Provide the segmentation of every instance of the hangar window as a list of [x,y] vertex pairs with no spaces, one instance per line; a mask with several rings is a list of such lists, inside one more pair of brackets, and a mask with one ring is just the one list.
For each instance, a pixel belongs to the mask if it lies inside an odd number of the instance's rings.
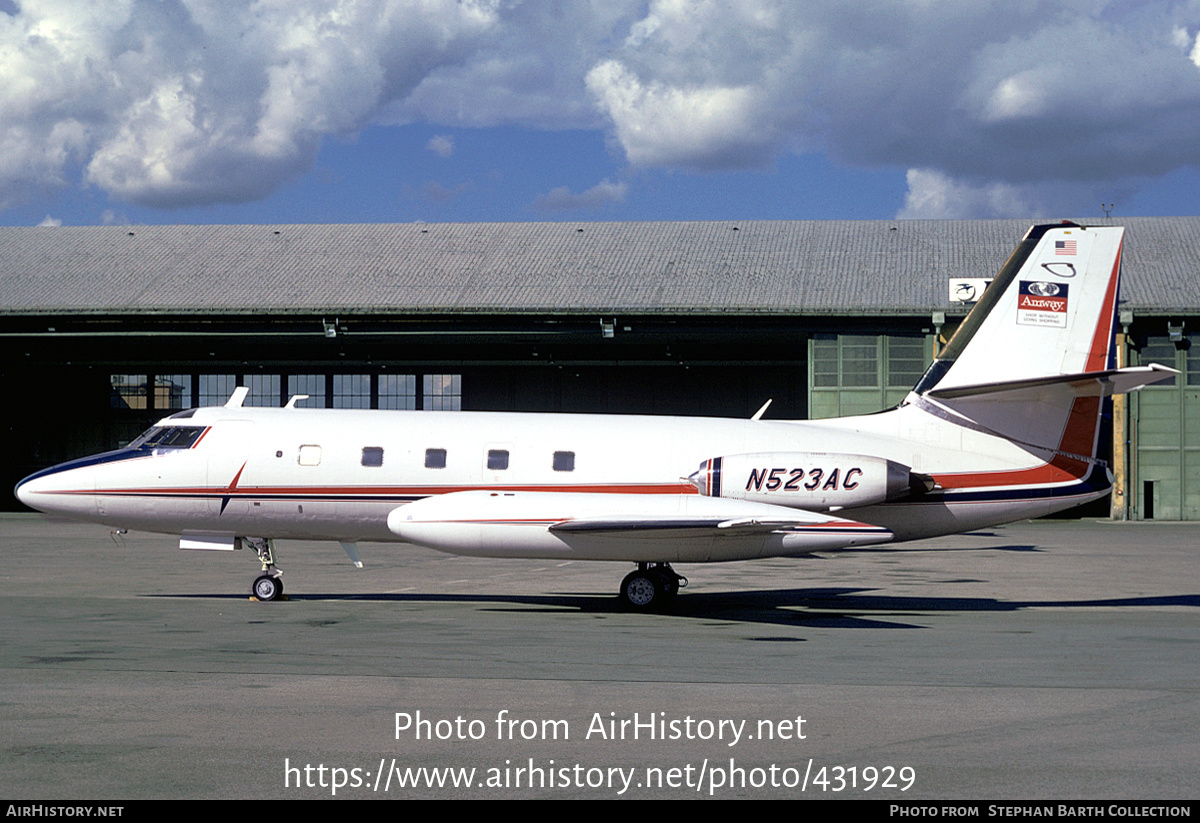
[[885,339],[887,352],[887,387],[907,390],[915,386],[923,375],[930,359],[926,353],[926,340],[922,337],[907,338],[897,337],[889,337]]
[[426,450],[424,467],[434,469],[443,469],[446,467],[447,453],[445,449],[430,448]]
[[428,410],[461,410],[461,396],[462,392],[461,375],[453,374],[428,374],[423,376],[423,409]]
[[120,374],[110,376],[110,406],[115,409],[148,409],[147,375],[136,375]]
[[379,467],[383,465],[383,459],[384,451],[382,447],[364,447],[362,450],[361,465],[368,467]]
[[280,376],[276,374],[259,374],[246,374],[242,384],[248,387],[249,391],[242,405],[257,407],[277,407],[281,405],[280,388]]
[[288,397],[299,394],[306,394],[309,398],[297,402],[296,406],[312,408],[326,408],[326,380],[325,375],[309,374],[288,375]]
[[840,386],[854,388],[877,387],[879,383],[878,365],[879,361],[879,341],[876,337],[855,335],[840,335],[838,341],[840,359]]
[[509,466],[509,452],[506,450],[489,450],[487,454],[487,468],[494,471],[507,470]]
[[378,409],[416,410],[416,375],[408,374],[379,374],[378,379]]
[[333,408],[352,409],[371,409],[371,376],[366,374],[334,374],[333,379],[333,387],[332,404]]
[[[1155,363],[1173,368],[1178,368],[1175,343],[1164,337],[1150,337],[1140,350],[1140,363],[1144,365]],[[1170,378],[1150,385],[1146,389],[1158,389],[1176,386],[1175,376]]]
[[200,406],[216,406],[223,405],[231,396],[238,384],[236,375],[225,374],[217,375],[207,375],[201,374],[199,378],[199,396],[196,403]]
[[1192,386],[1200,385],[1200,335],[1187,335],[1187,345],[1185,363],[1186,379],[1187,385]]
[[818,335],[810,341],[810,381],[809,402],[810,418],[821,418],[870,413],[897,405],[920,378],[932,357],[931,338],[923,335]]
[[154,379],[154,408],[166,410],[187,409],[192,403],[192,376],[187,373],[177,375],[156,375]]
[[553,455],[553,471],[566,472],[574,471],[575,465],[575,453],[572,451],[556,451]]

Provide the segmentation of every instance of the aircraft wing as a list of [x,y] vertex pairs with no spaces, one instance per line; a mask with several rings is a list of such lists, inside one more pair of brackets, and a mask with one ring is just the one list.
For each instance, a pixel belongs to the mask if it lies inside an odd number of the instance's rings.
[[466,491],[431,497],[395,509],[388,517],[389,530],[409,542],[453,553],[489,556],[512,554],[604,560],[618,551],[626,558],[632,546],[645,545],[647,559],[702,560],[739,559],[772,553],[801,554],[891,541],[893,533],[881,527],[829,515],[764,504],[691,495],[652,495],[587,493]]

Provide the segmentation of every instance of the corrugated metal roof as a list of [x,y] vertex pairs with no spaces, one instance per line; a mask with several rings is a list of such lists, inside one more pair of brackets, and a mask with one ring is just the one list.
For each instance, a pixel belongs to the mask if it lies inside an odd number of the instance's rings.
[[[947,278],[993,276],[1034,220],[1014,219],[983,221],[777,221],[176,226],[0,228],[0,313],[228,313],[300,312],[495,313],[532,312],[803,314],[832,313],[920,313],[949,306]],[[1200,312],[1200,217],[1172,217],[1093,221],[1127,226],[1122,299],[1134,310]]]

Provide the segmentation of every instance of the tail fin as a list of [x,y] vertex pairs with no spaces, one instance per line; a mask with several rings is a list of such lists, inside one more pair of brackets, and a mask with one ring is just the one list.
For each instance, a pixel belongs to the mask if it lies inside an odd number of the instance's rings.
[[1085,228],[1073,224],[1033,226],[914,390],[918,394],[994,382],[1005,382],[1101,371],[1114,366],[1112,342],[1124,228],[1116,227]]
[[1036,453],[1045,461],[1042,472],[1000,472],[986,484],[1013,482],[1067,482],[1087,476],[1098,462],[1103,398],[1169,377],[1174,371],[1161,366],[1115,369],[1114,329],[1124,228],[1082,226],[1069,224],[1033,226],[979,301],[905,402],[949,422],[1004,439]]

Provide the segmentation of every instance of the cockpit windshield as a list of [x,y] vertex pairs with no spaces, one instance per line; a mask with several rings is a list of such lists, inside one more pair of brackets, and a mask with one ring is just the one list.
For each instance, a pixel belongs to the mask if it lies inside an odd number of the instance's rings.
[[150,429],[129,444],[128,448],[133,450],[148,451],[159,449],[187,449],[196,444],[207,429],[202,426],[157,426]]

